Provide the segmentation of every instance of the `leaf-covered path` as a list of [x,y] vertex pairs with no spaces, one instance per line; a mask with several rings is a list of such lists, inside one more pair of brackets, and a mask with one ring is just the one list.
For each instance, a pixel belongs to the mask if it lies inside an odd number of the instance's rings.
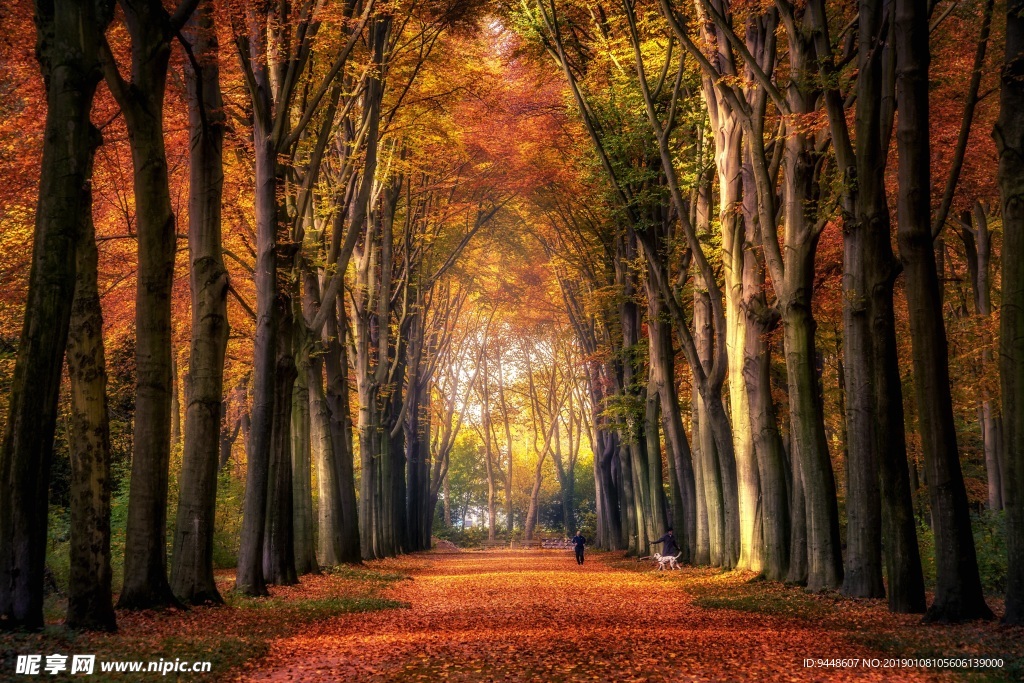
[[605,558],[591,559],[579,568],[569,552],[525,551],[417,555],[385,565],[411,574],[412,580],[397,582],[387,596],[408,602],[411,608],[338,617],[312,625],[300,635],[274,642],[269,656],[240,675],[246,680],[271,681],[618,681],[825,680],[859,678],[934,680],[935,676],[919,670],[869,669],[807,670],[803,658],[862,658],[880,654],[850,640],[847,632],[831,630],[818,623],[754,613],[697,607],[677,577],[614,568]]

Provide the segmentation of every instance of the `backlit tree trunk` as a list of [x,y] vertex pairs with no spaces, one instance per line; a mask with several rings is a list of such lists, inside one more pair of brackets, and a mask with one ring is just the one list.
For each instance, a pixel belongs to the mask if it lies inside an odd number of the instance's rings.
[[191,140],[189,223],[190,281],[192,300],[192,337],[189,370],[193,383],[186,408],[185,437],[171,568],[171,588],[180,599],[193,604],[222,602],[213,576],[213,552],[219,440],[222,419],[223,375],[226,348],[229,332],[227,313],[228,276],[221,252],[221,205],[223,181],[222,151],[225,120],[220,87],[217,40],[212,8],[204,3],[190,23],[187,34],[199,71],[191,64],[186,66]]
[[159,0],[122,0],[121,5],[131,39],[131,82],[124,81],[107,47],[104,59],[105,78],[126,119],[133,162],[133,182],[138,240],[138,258],[135,321],[136,398],[134,419],[132,469],[125,542],[124,582],[117,605],[122,608],[144,609],[176,604],[167,576],[166,527],[171,414],[171,302],[176,246],[175,221],[171,204],[163,124],[163,103],[172,40],[199,0],[184,0],[172,18]]

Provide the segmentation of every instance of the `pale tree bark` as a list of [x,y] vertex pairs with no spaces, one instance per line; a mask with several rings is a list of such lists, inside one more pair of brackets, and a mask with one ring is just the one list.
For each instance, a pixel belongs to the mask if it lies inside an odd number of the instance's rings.
[[330,416],[323,385],[323,360],[315,356],[309,363],[307,382],[310,406],[312,451],[316,465],[318,494],[317,499],[317,555],[319,564],[323,566],[335,566],[341,563],[343,555],[339,537],[342,527],[340,496],[336,475],[335,456],[331,435]]
[[772,345],[769,339],[779,320],[779,312],[769,307],[765,291],[765,268],[759,243],[761,236],[755,222],[757,211],[749,205],[756,203],[756,194],[753,190],[749,164],[744,164],[744,217],[744,232],[741,256],[746,262],[742,269],[742,306],[745,319],[745,338],[743,342],[743,366],[739,369],[745,383],[753,440],[760,496],[756,508],[753,535],[747,568],[761,572],[769,580],[784,581],[788,574],[790,547],[790,510],[786,484],[785,456],[772,395],[771,374]]
[[[719,79],[715,83],[717,96],[725,101],[743,125],[756,197],[756,213],[764,256],[783,321],[792,432],[798,442],[808,526],[808,589],[823,590],[837,587],[842,579],[842,561],[834,478],[824,430],[824,416],[815,364],[815,323],[811,309],[816,245],[825,221],[817,221],[816,171],[818,155],[814,136],[800,129],[791,130],[775,145],[781,145],[783,238],[780,242],[776,224],[775,159],[767,159],[764,130],[765,99],[770,96],[783,114],[800,116],[814,113],[819,94],[811,85],[815,79],[815,52],[809,37],[807,17],[803,9],[781,4],[763,16],[748,20],[746,41],[741,41],[729,24],[727,6],[715,6],[708,0],[699,0],[702,7],[731,47],[743,53],[747,78],[758,85],[747,95]],[[776,11],[785,27],[788,44],[790,78],[782,93],[773,82]],[[698,57],[706,76],[718,73],[710,62]]]
[[[991,267],[992,237],[985,208],[980,201],[976,201],[971,211],[964,210],[960,217],[959,234],[965,250],[965,258],[973,295],[974,311],[982,326],[987,327],[992,311],[991,288]],[[1002,470],[1002,462],[1000,441],[1002,436],[1001,418],[998,406],[992,400],[986,369],[992,366],[994,360],[992,351],[989,347],[987,330],[983,330],[982,335],[986,341],[983,345],[978,372],[981,396],[977,409],[983,443],[988,490],[988,507],[993,510],[1003,510],[1004,474]]]
[[[496,479],[496,470],[492,445],[492,437],[490,399],[490,388],[487,356],[484,354],[483,361],[482,384],[478,389],[482,398],[482,438],[484,445],[484,461],[487,486],[488,532],[488,541],[496,541],[496,512],[497,508],[496,497],[497,488]],[[526,524],[529,525],[529,518]],[[527,533],[531,533],[527,528]]]
[[[718,450],[707,413],[706,403],[695,396],[697,415],[695,422],[695,438],[699,444],[699,469],[698,480],[702,485],[703,497],[707,520],[707,538],[708,550],[707,563],[716,566],[722,566],[723,547],[725,543],[725,506],[723,502],[722,486]],[[711,306],[707,292],[702,290],[695,294],[693,322],[694,326],[694,336],[699,355],[706,369],[710,369],[712,363],[713,339]],[[698,564],[704,564],[702,547],[698,551]]]

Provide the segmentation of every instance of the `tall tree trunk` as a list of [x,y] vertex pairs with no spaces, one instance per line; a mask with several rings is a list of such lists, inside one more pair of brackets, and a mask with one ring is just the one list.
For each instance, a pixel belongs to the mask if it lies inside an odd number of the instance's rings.
[[704,441],[700,418],[702,410],[701,403],[697,389],[693,387],[691,405],[691,422],[694,448],[693,452],[695,487],[696,513],[697,513],[694,564],[700,566],[711,564],[710,552],[709,511],[707,505],[705,489],[703,458],[704,454],[703,445]]
[[77,273],[66,353],[71,395],[70,455],[72,468],[71,483],[71,531],[68,591],[67,626],[74,629],[112,631],[116,629],[116,619],[112,603],[110,533],[110,446],[106,388],[107,381],[102,330],[103,320],[97,284],[97,251],[91,216],[89,205],[77,249]]
[[313,357],[307,369],[309,373],[307,381],[310,403],[312,450],[316,465],[318,493],[317,524],[318,531],[317,546],[318,563],[322,566],[335,566],[341,563],[340,535],[342,524],[338,486],[330,424],[330,414],[324,394],[323,383],[323,360],[319,357]]
[[325,329],[327,351],[324,357],[327,381],[326,400],[329,411],[329,426],[340,517],[338,529],[338,558],[340,562],[356,563],[361,561],[358,503],[355,489],[353,437],[349,397],[348,367],[348,347],[343,341],[346,328],[338,326],[339,321],[347,323],[347,317],[343,316],[329,316]]
[[746,475],[756,481],[757,500],[750,522],[754,526],[745,568],[762,573],[771,580],[783,580],[788,567],[789,541],[789,508],[786,494],[782,447],[771,389],[771,373],[772,347],[769,340],[779,315],[767,305],[765,269],[758,219],[757,197],[751,155],[747,152],[742,171],[744,189],[742,234],[737,236],[737,253],[732,257],[742,259],[740,300],[744,317],[742,347],[742,366],[736,369],[744,381],[753,452],[756,458],[755,471]]
[[645,483],[648,490],[649,505],[647,530],[649,551],[651,540],[662,537],[669,526],[664,485],[664,477],[660,433],[659,428],[661,424],[658,386],[660,381],[657,371],[651,364],[645,407],[645,434],[647,465],[647,479]]
[[291,418],[291,446],[292,492],[294,508],[294,546],[295,568],[298,575],[320,573],[316,558],[313,528],[313,515],[311,473],[311,421],[308,379],[309,373],[305,365],[309,363],[308,345],[304,344],[296,357],[304,359],[298,368],[293,390],[293,400]]
[[[816,323],[813,315],[814,259],[820,230],[817,226],[817,155],[815,138],[804,131],[793,131],[784,140],[782,203],[784,219],[785,245],[783,281],[774,283],[780,300],[785,342],[785,353],[792,433],[795,438],[803,483],[808,545],[807,589],[817,591],[839,588],[843,581],[843,562],[835,479],[824,426],[824,410],[817,368]],[[790,110],[799,115],[812,115],[817,106],[818,92],[808,92],[805,80],[817,75],[811,64],[815,61],[814,47],[802,36],[788,36],[794,42],[790,59],[794,73],[786,93]],[[877,577],[881,578],[879,563]]]
[[977,564],[966,493],[960,466],[949,379],[948,354],[931,231],[928,71],[930,59],[926,7],[910,0],[896,0],[895,29],[898,121],[896,135],[899,154],[898,241],[906,279],[906,294],[909,308],[916,398],[922,446],[925,455],[936,544],[936,596],[926,615],[927,621],[952,622],[993,616],[984,601]]
[[76,278],[76,249],[91,212],[90,176],[92,155],[101,138],[90,120],[92,101],[101,76],[98,44],[110,20],[113,3],[83,0],[54,3],[36,1],[37,54],[44,77],[47,109],[29,286],[0,455],[0,484],[5,492],[0,502],[0,625],[43,628],[43,583],[47,521],[49,480],[59,390]]
[[184,601],[194,604],[222,602],[213,576],[213,552],[219,440],[222,424],[223,376],[226,347],[229,333],[227,314],[228,274],[224,266],[221,248],[221,203],[223,183],[222,151],[225,120],[220,88],[217,40],[212,8],[204,3],[190,23],[187,33],[199,71],[191,64],[186,67],[191,138],[189,221],[190,285],[192,308],[192,338],[189,363],[192,387],[186,408],[185,437],[171,568],[171,589]]
[[[844,172],[844,361],[848,471],[857,484],[851,483],[854,506],[867,512],[856,517],[858,526],[869,525],[853,532],[863,539],[878,534],[871,509],[872,483],[881,480],[882,533],[887,568],[890,610],[902,612],[919,612],[924,610],[923,580],[914,524],[904,428],[901,377],[899,372],[893,304],[893,286],[899,271],[891,249],[891,228],[885,184],[885,168],[890,145],[894,106],[895,60],[892,45],[892,0],[861,0],[858,15],[859,35],[855,149],[849,132],[844,97],[835,86],[827,88],[825,94],[837,164]],[[837,70],[830,41],[824,1],[815,0],[808,7],[815,29],[819,62],[829,82]],[[855,577],[873,576],[875,570],[861,571],[867,556],[847,554]],[[862,586],[871,586],[871,582],[857,581]]]
[[528,541],[533,539],[538,517],[539,507],[539,498],[543,477],[543,465],[547,453],[546,449],[541,453],[539,453],[535,470],[527,514],[524,524],[524,539]]
[[675,382],[674,352],[672,348],[671,326],[662,319],[664,305],[657,288],[648,282],[648,299],[654,303],[650,311],[652,329],[650,362],[659,369],[657,389],[659,393],[662,424],[666,440],[667,458],[670,474],[676,482],[672,487],[673,526],[682,541],[685,562],[693,562],[696,554],[697,510],[693,458],[682,422]]
[[1000,112],[994,134],[999,154],[998,176],[1003,217],[1003,247],[1000,363],[1004,424],[1002,457],[1006,476],[1004,489],[1006,493],[1008,569],[1004,621],[1010,624],[1024,624],[1024,261],[1018,256],[1024,252],[1024,0],[1008,0],[1007,5],[1006,51],[1001,77]]
[[[708,562],[714,566],[722,566],[724,547],[726,543],[725,524],[725,505],[723,497],[721,471],[719,464],[719,454],[707,411],[706,401],[699,397],[695,397],[698,409],[698,418],[696,422],[699,431],[700,473],[703,484],[703,493],[707,512],[708,528]],[[702,291],[695,296],[694,327],[695,331],[694,336],[699,354],[706,368],[710,368],[713,342],[710,303],[707,293]]]
[[253,404],[247,456],[246,486],[235,589],[244,595],[257,596],[267,595],[264,567],[264,542],[267,513],[267,496],[270,474],[278,349],[277,322],[280,308],[276,302],[278,266],[275,250],[277,235],[277,151],[272,129],[271,113],[273,109],[271,75],[266,59],[266,48],[262,30],[255,16],[246,18],[250,43],[249,48],[255,85],[250,95],[255,113],[254,120],[256,257],[254,270],[257,315],[253,357]]
[[282,320],[290,315],[290,311],[278,309],[278,353],[275,377],[271,459],[268,477],[267,508],[264,531],[265,537],[263,548],[263,573],[266,581],[278,585],[292,585],[298,582],[295,565],[294,542],[294,512],[292,460],[291,451],[291,411],[293,403],[293,387],[297,374],[291,347],[280,343],[289,339],[284,332],[290,326]]
[[1001,426],[998,406],[993,403],[986,370],[994,361],[987,329],[992,310],[990,269],[991,257],[991,235],[985,210],[980,201],[976,201],[972,211],[963,211],[960,220],[960,236],[964,244],[966,261],[973,294],[974,310],[981,320],[983,341],[979,366],[976,371],[981,388],[978,415],[983,444],[988,488],[988,505],[991,510],[1003,510],[1003,482],[1002,459],[999,446]]
[[449,476],[446,470],[443,479],[443,496],[444,500],[443,505],[443,516],[445,527],[449,529],[452,525],[452,514],[450,498],[451,497]]
[[159,0],[121,3],[131,38],[131,83],[124,81],[108,50],[104,65],[108,84],[124,114],[131,146],[138,241],[138,261],[135,320],[136,342],[136,397],[133,436],[133,456],[125,544],[124,582],[118,604],[122,608],[142,609],[177,604],[167,578],[166,527],[171,414],[171,302],[176,245],[175,222],[171,204],[163,125],[163,104],[171,43],[178,28]]
[[806,585],[808,575],[808,542],[806,504],[804,493],[802,466],[795,437],[791,431],[788,441],[790,445],[789,452],[790,470],[791,474],[789,488],[790,495],[791,529],[789,567],[786,579],[786,583]]
[[[770,318],[763,292],[763,268],[756,264],[749,268],[752,273],[761,272],[761,277],[744,283],[744,308],[747,318],[745,328],[743,375],[745,383],[759,477],[760,495],[758,502],[754,538],[760,542],[752,545],[749,568],[763,573],[766,578],[777,581],[784,581],[788,573],[790,546],[790,510],[786,484],[783,446],[776,418],[776,412],[771,392],[771,359],[772,351],[769,336],[774,323]],[[753,250],[745,249],[748,258],[755,259]]]

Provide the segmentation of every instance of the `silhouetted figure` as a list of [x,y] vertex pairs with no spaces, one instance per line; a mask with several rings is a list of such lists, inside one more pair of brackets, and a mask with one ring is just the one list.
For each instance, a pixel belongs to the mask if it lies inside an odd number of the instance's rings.
[[680,552],[672,527],[671,529],[670,527],[662,537],[652,542],[652,544],[656,544],[660,543],[664,544],[662,550],[661,554],[667,556],[677,556]]
[[585,537],[580,534],[578,530],[577,530],[571,541],[574,547],[577,564],[581,566],[584,562],[584,550],[586,542]]

